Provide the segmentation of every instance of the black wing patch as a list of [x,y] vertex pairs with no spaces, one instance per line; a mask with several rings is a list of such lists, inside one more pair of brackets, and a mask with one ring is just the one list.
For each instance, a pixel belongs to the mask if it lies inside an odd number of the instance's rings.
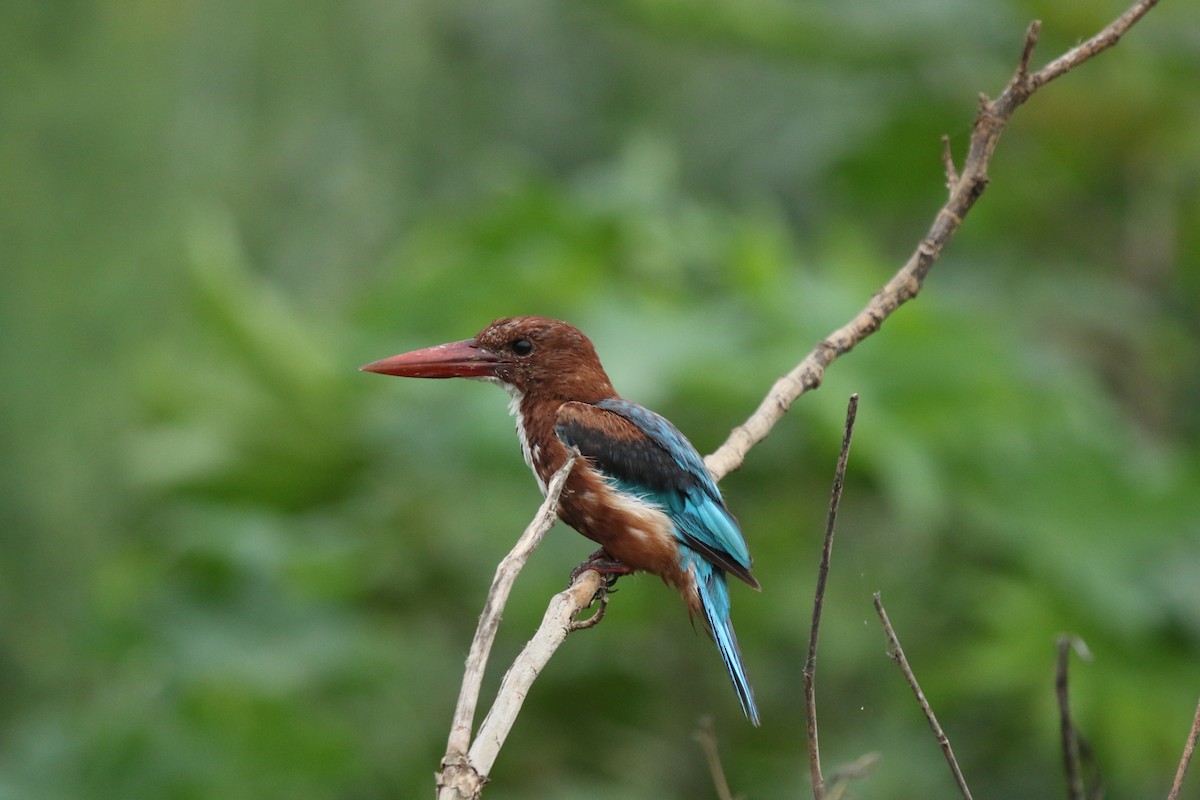
[[644,435],[632,422],[617,414],[587,404],[571,402],[559,408],[556,433],[567,445],[575,447],[599,469],[629,487],[651,492],[675,491],[683,494],[701,484],[696,476],[681,468],[671,454],[653,440]]

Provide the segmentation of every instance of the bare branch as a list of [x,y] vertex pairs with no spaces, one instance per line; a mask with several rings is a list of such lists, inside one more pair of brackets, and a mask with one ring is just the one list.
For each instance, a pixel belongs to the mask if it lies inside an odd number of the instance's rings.
[[895,310],[918,294],[930,269],[989,183],[987,169],[1001,134],[1016,110],[1041,87],[1117,43],[1122,36],[1156,4],[1158,0],[1140,0],[1098,34],[1037,71],[1028,72],[1041,23],[1034,22],[1028,29],[1018,66],[1011,80],[994,101],[984,96],[971,135],[969,149],[961,172],[955,172],[951,160],[946,175],[953,178],[949,199],[935,215],[929,229],[906,263],[851,321],[822,340],[793,370],[777,380],[753,414],[742,424],[734,428],[722,446],[705,460],[708,467],[717,480],[741,466],[749,450],[764,438],[800,395],[821,385],[826,367],[876,331]]
[[527,644],[503,678],[494,705],[485,718],[471,747],[469,757],[470,763],[484,777],[489,773],[533,683],[554,653],[572,631],[573,617],[587,607],[600,589],[603,582],[602,576],[594,570],[586,570],[579,575],[569,588],[554,596],[537,631]]
[[810,772],[815,800],[822,800],[825,796],[825,785],[821,772],[815,696],[815,671],[817,644],[832,550],[837,515],[840,503],[858,404],[858,394],[852,394],[848,405],[841,449],[835,472],[824,540],[823,551],[817,578],[807,658],[803,674],[803,680],[807,719],[807,737]]
[[890,621],[882,604],[880,593],[876,592],[873,596],[875,608],[884,628],[889,644],[889,654],[899,665],[924,714],[940,745],[964,800],[971,800],[971,794],[955,758],[949,741],[937,720],[910,667]]
[[[517,576],[533,552],[556,520],[558,500],[567,476],[575,463],[576,453],[571,453],[563,466],[553,477],[547,489],[546,496],[539,510],[513,548],[498,565],[469,653],[449,736],[446,754],[442,763],[444,771],[439,777],[439,787],[446,786],[442,779],[446,772],[467,767],[466,758],[471,741],[471,733],[483,678],[502,612]],[[471,794],[460,794],[461,798],[477,796],[477,791]]]
[[589,606],[603,585],[603,577],[594,570],[585,570],[578,575],[567,589],[553,597],[538,629],[506,673],[494,702],[467,753],[448,753],[442,764],[444,770],[437,775],[438,800],[474,800],[479,797],[496,758],[513,725],[533,682],[568,635],[575,630],[574,617]]
[[1174,781],[1167,800],[1178,800],[1184,778],[1200,737],[1200,704],[1198,704],[1189,734]]

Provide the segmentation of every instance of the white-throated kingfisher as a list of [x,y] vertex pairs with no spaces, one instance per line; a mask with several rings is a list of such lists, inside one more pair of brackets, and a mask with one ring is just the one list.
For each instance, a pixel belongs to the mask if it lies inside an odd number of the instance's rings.
[[567,524],[602,547],[584,565],[611,576],[645,570],[680,591],[692,616],[701,615],[716,643],[747,717],[758,726],[759,716],[731,622],[727,572],[759,590],[759,584],[750,573],[751,557],[741,532],[699,454],[682,433],[661,416],[617,395],[589,339],[568,323],[537,316],[502,318],[488,325],[476,337],[409,352],[365,365],[362,370],[397,376],[427,378],[469,377],[497,383],[508,391],[523,453],[544,495],[550,478],[564,463],[572,446],[581,454],[560,495],[558,514]]

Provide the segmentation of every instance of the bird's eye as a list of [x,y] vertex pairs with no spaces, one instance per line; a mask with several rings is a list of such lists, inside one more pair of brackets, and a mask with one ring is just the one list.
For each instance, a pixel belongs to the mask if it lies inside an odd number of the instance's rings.
[[514,341],[510,344],[510,348],[515,355],[519,356],[525,356],[531,353],[534,348],[533,344],[530,340],[522,338]]

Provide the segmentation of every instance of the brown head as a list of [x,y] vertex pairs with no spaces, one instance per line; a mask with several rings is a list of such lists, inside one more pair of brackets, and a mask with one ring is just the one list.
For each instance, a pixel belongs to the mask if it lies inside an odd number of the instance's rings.
[[361,370],[406,377],[442,378],[463,377],[496,381],[524,395],[563,401],[595,402],[616,395],[589,339],[575,327],[565,322],[538,316],[500,318],[487,326],[473,338],[409,352],[366,365]]

